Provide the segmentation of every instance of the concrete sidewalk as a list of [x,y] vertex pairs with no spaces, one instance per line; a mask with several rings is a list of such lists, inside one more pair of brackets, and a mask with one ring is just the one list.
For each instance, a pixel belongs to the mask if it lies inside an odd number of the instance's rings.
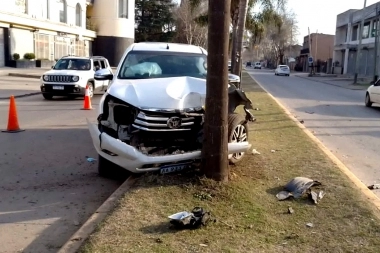
[[19,77],[7,76],[0,76],[0,100],[7,99],[12,95],[16,97],[15,98],[28,96],[40,94],[40,81],[37,79]]
[[347,89],[354,90],[365,90],[370,86],[370,82],[369,79],[365,78],[358,78],[358,84],[353,84],[354,80],[353,78],[345,76],[323,74],[310,77],[309,78],[308,73],[301,73],[293,75],[295,76],[309,80],[322,83],[331,85]]

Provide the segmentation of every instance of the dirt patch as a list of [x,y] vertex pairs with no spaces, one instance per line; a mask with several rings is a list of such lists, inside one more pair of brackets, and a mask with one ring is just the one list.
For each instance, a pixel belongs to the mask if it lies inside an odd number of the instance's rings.
[[[250,141],[260,154],[247,153],[244,161],[241,165],[231,167],[230,180],[229,184],[221,184],[196,176],[191,172],[181,174],[164,176],[148,174],[139,178],[135,187],[123,197],[114,211],[99,227],[82,248],[80,252],[309,252],[378,252],[380,245],[380,223],[374,214],[375,210],[364,198],[348,179],[323,153],[316,145],[245,72],[242,78],[244,88],[258,110],[253,112],[258,121],[250,124]],[[289,180],[297,176],[304,176],[322,182],[320,189],[327,193],[317,206],[306,198],[278,201],[275,196]],[[169,228],[168,215],[185,210],[190,211],[195,206],[201,206],[212,213],[217,221],[203,228],[196,230],[174,230]],[[288,207],[295,211],[290,215]]]

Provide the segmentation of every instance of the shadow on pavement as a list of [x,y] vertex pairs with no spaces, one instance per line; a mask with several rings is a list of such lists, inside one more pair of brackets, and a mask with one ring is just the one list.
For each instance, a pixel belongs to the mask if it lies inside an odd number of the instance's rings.
[[22,252],[56,252],[122,182],[125,178],[117,180],[104,179],[97,175],[97,162],[88,162],[86,156],[98,159],[90,138],[88,131],[85,127],[64,126],[60,129],[28,129],[24,132],[16,133],[0,133],[0,179],[0,239],[3,251],[10,252],[16,252],[23,248]]

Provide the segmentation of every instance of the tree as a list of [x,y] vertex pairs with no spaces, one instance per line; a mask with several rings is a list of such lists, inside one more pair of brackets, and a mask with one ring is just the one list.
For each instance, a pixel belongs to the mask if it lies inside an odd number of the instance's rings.
[[135,22],[136,26],[135,31],[135,42],[150,41],[154,41],[167,42],[171,41],[175,34],[175,30],[173,14],[172,10],[175,6],[171,0],[135,0]]
[[206,102],[206,110],[204,128],[204,141],[202,151],[202,171],[207,177],[212,178],[218,181],[228,181],[229,168],[228,165],[228,141],[227,137],[228,133],[227,119],[228,107],[226,101],[228,101],[228,70],[227,66],[228,58],[228,35],[230,22],[225,14],[230,8],[231,0],[209,0],[208,11],[208,49],[207,64],[208,68],[207,79]]
[[196,18],[207,10],[207,2],[204,2],[195,8],[191,8],[190,1],[188,0],[181,0],[180,6],[176,9],[174,14],[177,32],[173,42],[184,43],[200,46],[206,48],[207,46],[207,26],[203,25],[196,21]]
[[[233,49],[231,55],[231,65],[233,74],[240,75],[242,66],[242,45],[245,28],[245,24],[251,30],[259,26],[260,23],[265,23],[272,19],[276,19],[278,17],[274,11],[276,9],[282,9],[286,3],[286,0],[235,0],[239,3],[236,7],[234,18],[237,19],[232,21],[234,28],[233,33]],[[261,5],[261,12],[256,15],[252,15],[254,9],[257,5]],[[253,31],[254,34],[258,32],[257,31]]]
[[263,44],[267,57],[271,59],[274,64],[285,64],[285,60],[284,58],[286,53],[291,51],[293,46],[296,42],[295,38],[298,33],[298,29],[295,16],[292,12],[288,11],[284,12],[278,12],[276,21],[270,22],[265,25],[265,34]]

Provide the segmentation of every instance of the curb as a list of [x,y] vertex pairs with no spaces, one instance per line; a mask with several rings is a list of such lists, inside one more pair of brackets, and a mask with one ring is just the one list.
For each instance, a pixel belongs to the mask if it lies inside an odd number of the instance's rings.
[[301,78],[316,82],[322,83],[330,85],[337,87],[346,89],[351,90],[365,90],[367,89],[363,87],[363,88],[358,87],[358,89],[351,88],[347,88],[339,85],[334,84],[320,80],[315,80],[305,77],[298,75],[293,75],[299,78]]
[[75,253],[83,244],[95,230],[98,224],[104,220],[109,213],[115,207],[116,203],[129,188],[135,183],[136,177],[131,176],[126,179],[124,183],[115,190],[95,212],[69,239],[60,249],[57,253]]
[[[361,181],[332,153],[318,138],[314,136],[310,130],[309,130],[294,117],[288,110],[285,106],[284,106],[270,93],[251,75],[249,76],[271,97],[297,125],[299,127],[309,136],[311,140],[315,142],[317,145],[331,160],[359,189],[364,195],[367,199],[369,201],[380,211],[380,199]],[[376,214],[379,218],[380,214]]]
[[[21,95],[14,95],[14,98],[19,98],[26,97],[30,96],[37,95],[41,94],[41,92],[35,92],[33,93],[29,93]],[[0,97],[0,100],[10,99],[10,96],[5,96],[7,97]]]
[[8,76],[19,77],[32,78],[36,79],[40,79],[41,77],[41,75],[34,74],[30,74],[14,73],[9,73]]

